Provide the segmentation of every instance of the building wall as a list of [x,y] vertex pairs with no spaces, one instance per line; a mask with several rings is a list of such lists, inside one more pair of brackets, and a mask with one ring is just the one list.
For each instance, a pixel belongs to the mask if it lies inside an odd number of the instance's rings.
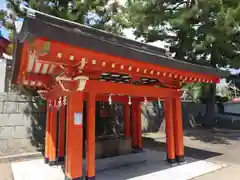
[[[142,108],[142,128],[143,132],[153,132],[160,131],[165,132],[164,108],[162,104],[163,103],[150,103],[147,105],[143,105]],[[198,103],[195,103],[191,101],[183,101],[182,104],[182,110],[183,128],[186,129],[196,127],[197,124],[201,124],[201,116],[205,111],[206,105]]]
[[223,104],[224,108],[224,113],[236,114],[240,115],[240,110],[239,112],[240,108],[240,102],[228,102]]
[[44,138],[45,124],[45,114],[44,107],[40,106],[35,103],[33,99],[25,96],[21,96],[15,93],[0,93],[0,156],[3,155],[15,154],[36,151],[36,148],[42,149],[43,142]]
[[2,58],[0,58],[0,93],[5,92],[5,84],[6,70],[6,60]]
[[7,92],[11,91],[10,90],[10,82],[12,66],[13,61],[11,59],[1,58],[0,59],[0,93]]
[[[28,97],[19,95],[15,93],[0,93],[0,155],[6,155],[23,153],[30,152],[34,152],[38,149],[42,149],[44,144],[45,128],[45,107],[36,104],[33,98]],[[147,105],[142,107],[142,126],[143,132],[149,132],[164,131],[165,129],[164,116],[162,104],[154,103],[150,103]],[[196,104],[192,102],[182,102],[183,124],[183,128],[191,128],[193,123],[191,121],[197,122],[197,117],[205,110],[205,106],[200,104]]]

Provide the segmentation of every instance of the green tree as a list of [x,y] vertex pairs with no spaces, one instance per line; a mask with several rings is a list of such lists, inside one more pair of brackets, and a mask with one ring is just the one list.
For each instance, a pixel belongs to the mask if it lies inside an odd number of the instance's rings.
[[[15,28],[14,22],[20,18],[24,18],[26,14],[26,9],[22,8],[23,4],[29,7],[51,15],[75,22],[111,32],[117,34],[122,34],[122,30],[126,27],[126,20],[121,17],[121,13],[123,8],[117,1],[107,0],[7,0],[7,11],[4,22],[5,26],[10,32],[10,39],[13,40],[13,31]],[[21,90],[20,91],[26,94],[37,94],[32,91],[21,86],[21,87],[17,86],[17,91]],[[11,44],[8,49],[9,54],[12,54],[13,50],[13,44]]]
[[[26,9],[23,8],[23,4],[26,6],[54,16],[79,23],[118,34],[122,34],[122,30],[125,26],[124,19],[121,18],[121,11],[123,7],[116,1],[106,0],[46,0],[7,0],[7,11],[5,14],[4,23],[5,27],[9,30],[9,39],[13,41],[13,33],[15,28],[15,22],[20,18],[24,18],[26,15]],[[13,54],[13,43],[9,45],[7,50],[8,54]]]
[[[240,4],[238,0],[173,0],[128,0],[125,9],[125,15],[134,30],[134,33],[137,38],[143,38],[145,42],[151,42],[159,40],[166,42],[169,46],[169,51],[176,59],[189,62],[207,65],[213,67],[223,67],[230,64],[233,67],[239,67],[240,65],[239,57],[240,47]],[[216,85],[204,85],[204,89],[207,89],[208,93],[208,105],[206,110],[208,117],[207,119],[211,118],[214,112],[216,88]]]
[[[51,15],[86,25],[118,34],[122,34],[122,30],[126,24],[120,14],[123,7],[116,1],[106,0],[45,0],[37,1],[35,0],[7,0],[7,7],[8,11],[6,19],[4,24],[10,32],[15,28],[14,22],[19,18],[24,18],[26,14],[26,9],[23,8],[23,4],[28,7],[32,8]],[[9,51],[12,52],[13,46],[12,43],[9,48]],[[10,33],[12,38],[12,34]]]
[[17,19],[14,17],[24,17],[26,12],[21,5],[24,4],[29,7],[51,15],[83,24],[100,29],[106,30],[114,33],[121,34],[124,27],[124,23],[120,16],[122,7],[117,1],[107,0],[48,0],[43,0],[39,1],[33,0],[7,0],[7,6],[9,10],[13,12],[12,19]]
[[0,10],[0,21],[3,21],[5,16],[5,14],[4,10]]

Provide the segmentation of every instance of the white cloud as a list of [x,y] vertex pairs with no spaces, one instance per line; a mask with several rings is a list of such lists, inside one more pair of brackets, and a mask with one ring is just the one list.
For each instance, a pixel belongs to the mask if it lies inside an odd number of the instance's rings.
[[133,29],[131,28],[127,28],[123,30],[123,33],[126,38],[130,39],[135,40],[135,37],[133,33]]
[[17,33],[19,33],[21,31],[23,23],[23,21],[15,21],[15,25]]
[[[138,38],[137,40],[133,33],[133,28],[126,28],[128,29],[124,29],[123,32],[124,36],[129,39],[140,41],[144,40],[142,39],[144,38]],[[162,41],[158,40],[159,41],[156,41],[148,43],[150,45],[157,47],[166,49],[166,46],[168,46],[168,44]]]
[[126,0],[116,0],[120,5],[124,5],[126,2]]

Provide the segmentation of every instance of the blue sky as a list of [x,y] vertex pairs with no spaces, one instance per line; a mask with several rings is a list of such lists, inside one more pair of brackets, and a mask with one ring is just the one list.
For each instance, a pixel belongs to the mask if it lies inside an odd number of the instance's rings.
[[5,0],[0,0],[0,9],[4,9],[5,7]]
[[[1,29],[0,27],[1,33],[4,37],[8,39],[8,33],[6,29],[2,27]],[[0,9],[5,9],[5,2],[6,4],[5,0],[0,0]]]

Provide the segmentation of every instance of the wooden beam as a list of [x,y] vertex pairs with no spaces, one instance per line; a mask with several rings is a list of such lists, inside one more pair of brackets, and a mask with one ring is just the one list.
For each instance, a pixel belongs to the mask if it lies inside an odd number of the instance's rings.
[[83,173],[82,166],[83,144],[83,126],[82,122],[83,108],[83,93],[79,92],[75,92],[70,95],[68,99],[67,123],[66,138],[66,152],[65,169],[66,167],[65,174],[65,179],[82,179]]
[[148,97],[163,98],[172,97],[172,98],[181,96],[180,95],[180,92],[175,89],[163,88],[157,88],[146,86],[137,85],[125,84],[116,83],[106,82],[102,82],[94,80],[88,80],[86,83],[86,85],[84,91],[91,92],[91,91],[96,93],[97,94],[107,94],[126,95],[134,97]]
[[96,137],[95,133],[96,125],[95,117],[96,111],[96,94],[95,94],[91,92],[87,94],[88,101],[87,102],[87,128],[87,134],[86,155],[87,165],[86,179],[90,180],[94,180],[96,172],[95,171],[95,162],[96,146],[95,141],[96,143]]
[[[196,82],[200,81],[202,82],[206,81],[213,82],[218,82],[219,80],[218,76],[191,72],[191,70],[187,71],[176,69],[144,62],[141,62],[134,59],[130,59],[111,55],[83,48],[77,47],[71,45],[67,45],[61,42],[51,41],[50,44],[51,44],[50,48],[47,53],[39,56],[39,61],[43,62],[43,61],[47,62],[51,61],[51,63],[56,64],[60,64],[70,66],[76,66],[80,65],[81,61],[84,59],[86,63],[84,69],[93,68],[99,68],[106,71],[107,69],[114,72],[122,72],[131,74],[135,73],[143,76],[155,78],[168,79],[179,81],[184,80],[184,77],[187,77],[189,79],[185,79],[186,82]],[[43,39],[37,39],[34,43],[36,47],[40,47],[44,45],[47,41]],[[102,64],[103,63],[106,65],[102,66]],[[125,68],[121,68],[122,65]],[[94,61],[96,63],[91,63]]]
[[39,74],[29,73],[25,73],[25,79],[31,81],[39,81],[43,83],[48,84],[53,82],[52,77],[50,76]]
[[173,117],[175,112],[173,112],[173,108],[172,99],[170,98],[168,98],[164,100],[164,113],[165,121],[166,139],[167,144],[166,142],[167,149],[166,147],[167,153],[167,159],[170,164],[176,163],[175,162],[175,154],[174,137],[174,126]]
[[28,59],[28,49],[29,47],[27,43],[25,42],[23,46],[21,57],[21,62],[18,74],[17,80],[18,82],[22,82],[23,80],[23,72],[25,72],[27,67]]
[[[149,76],[153,78],[170,78],[173,80],[181,80],[181,75],[184,80],[184,77],[193,78],[189,81],[194,82],[195,80],[204,79],[210,81],[216,82],[220,79],[217,76],[191,72],[191,70],[187,71],[176,69],[149,63],[141,62],[134,59],[130,59],[103,53],[102,52],[98,52],[84,48],[77,47],[59,42],[51,42],[51,48],[49,53],[56,55],[60,50],[62,54],[62,60],[60,61],[65,60],[64,63],[71,63],[69,59],[70,56],[74,56],[74,60],[72,60],[75,64],[79,63],[82,58],[85,58],[87,61],[86,67],[92,68],[97,66],[103,69],[107,68],[117,72],[123,71],[124,72],[141,74],[148,77]],[[122,70],[121,66],[125,66]],[[105,63],[104,67],[102,63]],[[175,79],[175,74],[177,76]],[[95,63],[91,63],[94,61]]]

